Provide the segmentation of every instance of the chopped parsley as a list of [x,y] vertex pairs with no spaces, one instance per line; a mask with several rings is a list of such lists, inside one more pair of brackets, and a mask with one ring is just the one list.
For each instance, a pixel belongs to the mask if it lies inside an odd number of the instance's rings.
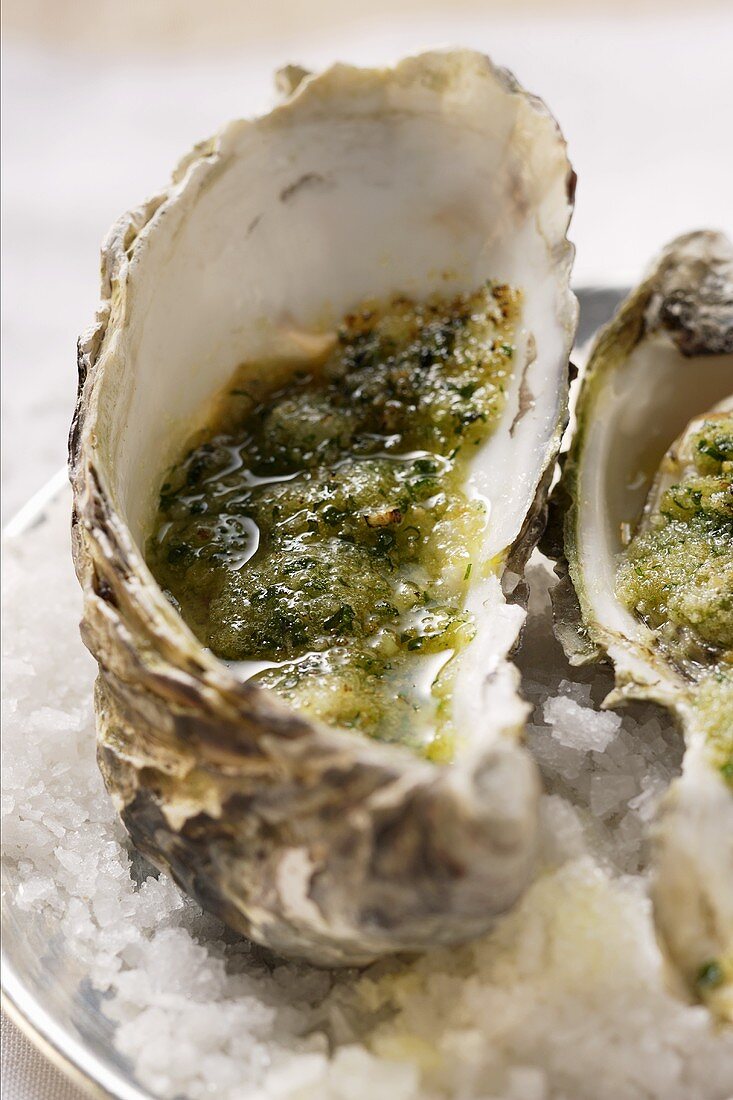
[[256,678],[295,706],[324,721],[431,751],[433,740],[444,757],[448,722],[434,686],[443,666],[474,635],[473,619],[464,609],[467,588],[488,519],[484,503],[462,491],[467,463],[500,417],[511,372],[520,299],[509,287],[488,285],[474,294],[419,303],[398,297],[383,307],[368,303],[344,319],[333,352],[310,372],[296,371],[272,389],[250,369],[245,383],[231,383],[218,420],[193,443],[162,486],[155,531],[146,548],[151,570],[201,641],[224,660],[271,662]]

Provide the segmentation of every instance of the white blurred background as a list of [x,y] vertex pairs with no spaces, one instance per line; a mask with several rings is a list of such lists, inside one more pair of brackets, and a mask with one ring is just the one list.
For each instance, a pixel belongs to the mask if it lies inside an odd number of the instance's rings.
[[375,63],[429,46],[456,44],[478,47],[513,70],[523,84],[543,97],[561,122],[579,179],[572,235],[577,247],[575,285],[624,284],[636,279],[653,253],[676,233],[705,225],[733,230],[733,3],[699,0],[695,3],[593,0],[356,0],[262,0],[5,0],[3,11],[3,513],[6,518],[65,461],[65,436],[75,394],[75,337],[92,319],[97,293],[99,242],[115,217],[159,187],[183,152],[230,117],[258,113],[273,100],[272,71],[290,61],[318,68],[336,59]]

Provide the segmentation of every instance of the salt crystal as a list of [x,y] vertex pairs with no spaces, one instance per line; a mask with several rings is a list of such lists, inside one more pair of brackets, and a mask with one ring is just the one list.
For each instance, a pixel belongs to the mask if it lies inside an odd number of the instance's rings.
[[660,798],[667,786],[666,780],[658,776],[652,776],[642,780],[642,791],[628,802],[629,808],[635,811],[642,821],[649,822],[653,817]]
[[618,733],[621,727],[621,719],[618,715],[608,712],[597,712],[586,706],[581,706],[575,699],[565,696],[556,696],[547,700],[543,709],[543,716],[552,728],[552,735],[565,746],[583,751],[603,752]]
[[592,812],[597,816],[602,817],[613,811],[619,810],[635,794],[637,787],[632,777],[623,775],[594,775],[591,780],[590,795],[590,803]]

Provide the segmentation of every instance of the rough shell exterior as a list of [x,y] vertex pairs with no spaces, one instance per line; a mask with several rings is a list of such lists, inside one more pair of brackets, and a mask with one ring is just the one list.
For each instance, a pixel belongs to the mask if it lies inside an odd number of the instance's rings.
[[[100,664],[96,692],[100,768],[133,841],[150,860],[169,871],[182,887],[231,926],[276,951],[324,964],[360,964],[384,953],[458,941],[477,934],[517,899],[532,872],[538,787],[534,764],[517,741],[526,708],[516,695],[516,670],[487,670],[486,678],[501,677],[506,707],[496,718],[496,735],[456,766],[436,767],[402,749],[312,724],[254,685],[238,682],[229,670],[198,645],[152,581],[113,492],[104,443],[98,436],[100,394],[115,383],[109,364],[129,303],[129,282],[143,241],[197,173],[215,175],[229,130],[198,147],[179,167],[168,190],[120,220],[103,249],[102,301],[95,326],[79,342],[79,399],[70,439],[70,470],[74,493],[73,540],[75,567],[84,592],[83,640]],[[474,72],[514,102],[517,96],[541,122],[546,141],[557,144],[563,176],[562,240],[552,241],[557,274],[557,309],[565,347],[564,384],[577,311],[568,286],[572,251],[565,239],[573,181],[560,135],[544,107],[482,56],[466,52],[425,55],[382,73],[341,67],[301,83],[295,95],[272,115],[278,128],[305,104],[326,113],[330,97],[345,88],[397,87],[416,79],[439,104],[443,87]],[[561,398],[537,492],[508,562],[519,573],[543,526],[545,495],[562,431],[565,402]]]

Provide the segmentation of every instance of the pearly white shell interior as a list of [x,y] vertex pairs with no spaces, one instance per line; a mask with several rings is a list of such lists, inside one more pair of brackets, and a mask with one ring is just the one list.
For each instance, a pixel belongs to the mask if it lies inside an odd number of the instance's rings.
[[642,642],[648,637],[648,631],[615,597],[615,578],[623,523],[636,524],[663,454],[681,434],[691,419],[705,413],[733,391],[733,356],[683,357],[665,334],[658,334],[641,342],[626,360],[607,373],[593,398],[596,411],[586,409],[586,422],[590,426],[578,477],[578,554],[583,563],[583,587],[597,622],[609,630]]
[[211,153],[194,160],[134,243],[121,297],[112,300],[117,316],[102,356],[108,382],[98,391],[98,431],[108,491],[139,545],[144,541],[163,473],[204,415],[209,399],[224,387],[239,364],[292,351],[288,332],[324,332],[364,298],[473,289],[489,278],[524,289],[523,327],[503,423],[473,466],[473,486],[491,500],[490,556],[510,545],[518,533],[546,463],[564,397],[568,342],[567,159],[554,122],[476,53],[431,54],[402,63],[395,72],[361,71],[339,66],[303,86],[292,99],[261,120],[232,123],[218,137]]

